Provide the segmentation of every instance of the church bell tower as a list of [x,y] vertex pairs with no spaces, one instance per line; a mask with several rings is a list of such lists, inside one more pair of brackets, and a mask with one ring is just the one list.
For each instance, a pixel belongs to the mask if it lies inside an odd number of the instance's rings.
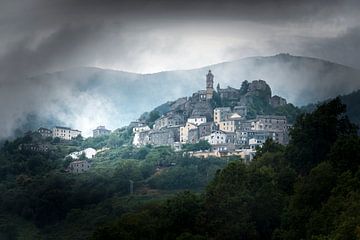
[[213,86],[214,80],[213,82],[214,76],[211,72],[211,70],[209,70],[208,74],[206,76],[206,100],[211,100],[213,96],[214,88],[213,90]]

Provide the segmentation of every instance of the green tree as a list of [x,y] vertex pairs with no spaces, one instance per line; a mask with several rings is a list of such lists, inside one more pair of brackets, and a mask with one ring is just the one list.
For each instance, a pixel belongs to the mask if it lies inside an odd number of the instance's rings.
[[243,95],[244,95],[248,92],[249,82],[246,80],[242,82],[240,89],[240,94]]
[[287,159],[291,162],[293,167],[301,174],[307,174],[310,170],[314,166],[325,159],[330,150],[332,145],[340,136],[347,135],[356,135],[357,127],[350,122],[345,114],[346,110],[346,106],[342,104],[339,98],[333,100],[318,107],[314,112],[306,114],[302,114],[296,121],[290,132],[291,139],[286,153]]
[[148,117],[146,121],[146,124],[151,128],[153,128],[153,126],[155,122],[159,117],[160,119],[160,115],[158,111],[154,110],[150,112]]

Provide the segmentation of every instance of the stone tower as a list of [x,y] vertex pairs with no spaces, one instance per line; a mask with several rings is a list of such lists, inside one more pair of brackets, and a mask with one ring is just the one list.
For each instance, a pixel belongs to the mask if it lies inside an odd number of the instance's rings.
[[209,70],[208,74],[206,76],[206,99],[208,100],[212,99],[213,95],[213,90],[214,92],[213,86],[214,80],[213,82],[214,76],[211,72],[211,70]]

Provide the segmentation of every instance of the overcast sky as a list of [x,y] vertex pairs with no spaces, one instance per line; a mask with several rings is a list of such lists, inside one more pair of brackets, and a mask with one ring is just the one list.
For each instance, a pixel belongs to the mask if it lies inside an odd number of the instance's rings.
[[193,0],[189,1],[155,0],[130,0],[126,1],[104,0],[100,1],[90,0],[0,0],[0,69],[2,80],[21,76],[29,76],[44,72],[60,70],[80,66],[92,66],[144,73],[166,70],[194,68],[213,63],[232,60],[250,56],[271,55],[281,52],[323,58],[360,69],[360,26],[359,1],[355,0],[244,0],[222,0],[217,1]]

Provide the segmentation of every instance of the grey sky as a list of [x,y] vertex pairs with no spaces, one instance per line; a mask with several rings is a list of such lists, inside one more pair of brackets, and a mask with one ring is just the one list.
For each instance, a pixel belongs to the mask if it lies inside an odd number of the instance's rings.
[[3,78],[14,77],[14,72],[28,76],[48,71],[53,71],[76,66],[93,66],[139,72],[152,72],[182,68],[191,68],[233,59],[257,55],[268,55],[281,52],[318,57],[360,68],[359,53],[359,1],[353,0],[288,1],[282,0],[209,1],[199,0],[192,1],[138,0],[133,1],[57,0],[50,1],[42,0],[30,0],[24,1],[2,0],[0,10],[0,70]]

